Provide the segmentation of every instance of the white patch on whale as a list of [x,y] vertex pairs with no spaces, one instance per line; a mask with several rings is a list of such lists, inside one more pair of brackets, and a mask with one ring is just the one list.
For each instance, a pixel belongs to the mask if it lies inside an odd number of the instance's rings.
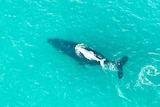
[[97,55],[92,51],[90,51],[84,48],[87,47],[83,44],[77,44],[75,47],[75,52],[79,57],[81,53],[85,58],[89,60],[93,60],[99,62],[102,67],[106,66],[105,65],[104,63],[106,59],[101,59],[95,56]]

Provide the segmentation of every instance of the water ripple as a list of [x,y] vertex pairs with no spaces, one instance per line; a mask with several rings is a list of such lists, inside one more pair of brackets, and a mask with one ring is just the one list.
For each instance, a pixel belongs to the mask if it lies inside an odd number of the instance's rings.
[[158,81],[160,77],[160,73],[156,67],[152,65],[147,65],[144,67],[142,67],[140,73],[138,75],[138,79],[137,84],[138,86],[142,85],[151,86],[160,86],[160,83],[157,83],[157,81]]

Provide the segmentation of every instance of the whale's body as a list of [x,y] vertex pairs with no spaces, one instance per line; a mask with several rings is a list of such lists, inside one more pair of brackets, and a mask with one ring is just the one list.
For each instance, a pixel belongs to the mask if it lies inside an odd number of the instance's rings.
[[72,41],[68,41],[61,39],[56,38],[52,39],[48,39],[48,43],[50,44],[58,50],[69,56],[73,58],[82,64],[98,65],[99,64],[103,67],[108,64],[112,64],[116,66],[118,71],[118,76],[120,80],[123,76],[123,72],[122,68],[124,64],[125,64],[128,59],[128,57],[124,56],[123,58],[116,62],[110,61],[100,53],[88,47],[83,44],[80,44]]

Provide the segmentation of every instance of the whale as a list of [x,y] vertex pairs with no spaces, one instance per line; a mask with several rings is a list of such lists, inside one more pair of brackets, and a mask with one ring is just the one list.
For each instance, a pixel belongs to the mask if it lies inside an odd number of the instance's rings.
[[77,61],[81,64],[84,65],[84,64],[95,65],[99,65],[103,68],[105,69],[106,67],[109,68],[114,68],[115,71],[115,68],[118,73],[118,77],[120,80],[123,76],[123,67],[128,60],[128,57],[126,56],[124,56],[117,61],[112,61],[108,59],[102,54],[101,53],[96,51],[90,47],[89,47],[83,43],[79,43],[72,41],[62,39],[58,38],[49,38],[47,41],[50,45],[54,47],[57,51],[61,52],[71,57]]

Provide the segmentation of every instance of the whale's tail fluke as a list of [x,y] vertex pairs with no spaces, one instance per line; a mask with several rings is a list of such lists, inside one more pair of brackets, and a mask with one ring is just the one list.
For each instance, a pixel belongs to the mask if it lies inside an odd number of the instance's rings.
[[118,77],[120,80],[123,76],[123,65],[127,62],[128,58],[129,57],[125,56],[123,57],[119,60],[116,62],[116,64],[118,71]]

